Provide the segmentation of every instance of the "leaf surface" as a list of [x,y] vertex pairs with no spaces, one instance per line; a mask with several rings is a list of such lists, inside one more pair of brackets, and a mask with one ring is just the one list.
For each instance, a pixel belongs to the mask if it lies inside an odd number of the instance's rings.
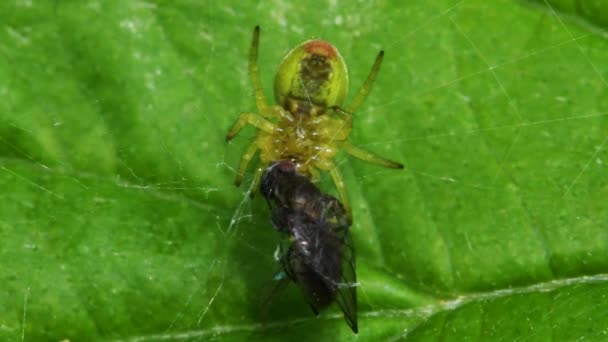
[[[252,27],[262,26],[259,63],[267,97],[271,99],[273,73],[282,55],[299,42],[314,37],[329,40],[340,50],[349,67],[351,96],[363,82],[379,49],[386,50],[385,60],[373,91],[355,116],[351,142],[407,165],[403,171],[381,169],[341,154],[337,161],[346,181],[354,212],[353,239],[357,248],[360,340],[548,341],[555,340],[603,340],[608,333],[608,213],[605,202],[608,197],[608,7],[600,1],[519,1],[445,0],[406,3],[379,1],[359,3],[330,1],[237,3],[192,1],[9,1],[0,3],[0,236],[0,283],[0,340],[53,341],[115,341],[282,340],[286,338],[316,340],[355,339],[336,306],[315,318],[294,286],[277,298],[266,318],[260,317],[260,305],[278,267],[272,256],[278,240],[262,198],[248,199],[246,184],[238,189],[232,185],[241,152],[256,132],[248,128],[228,145],[223,137],[240,112],[255,111],[254,99],[246,68]],[[320,185],[326,192],[335,192],[327,176]]]

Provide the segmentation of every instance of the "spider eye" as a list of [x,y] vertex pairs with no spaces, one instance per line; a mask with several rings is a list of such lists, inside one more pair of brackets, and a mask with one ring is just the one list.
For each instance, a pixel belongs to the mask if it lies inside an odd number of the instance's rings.
[[290,50],[280,63],[275,80],[275,99],[279,105],[285,105],[289,99],[308,101],[323,107],[328,106],[341,105],[345,98],[348,86],[348,76],[345,62],[335,47],[326,41],[318,40],[311,40],[303,43]]

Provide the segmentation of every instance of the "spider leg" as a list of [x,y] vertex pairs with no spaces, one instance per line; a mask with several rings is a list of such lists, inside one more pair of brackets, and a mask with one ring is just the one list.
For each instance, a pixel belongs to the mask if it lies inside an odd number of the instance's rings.
[[382,62],[384,54],[384,51],[380,51],[376,58],[371,70],[366,80],[353,99],[350,104],[345,110],[350,113],[354,113],[364,100],[370,92],[373,84],[379,72]]
[[363,149],[354,145],[347,141],[339,142],[340,149],[341,148],[347,153],[357,158],[367,162],[388,168],[400,169],[404,168],[403,164],[383,158],[372,152]]
[[309,166],[308,169],[311,175],[311,179],[312,183],[318,183],[320,180],[320,174],[319,170],[318,170],[312,166]]
[[247,148],[244,154],[242,155],[237,173],[234,184],[239,187],[246,172],[248,166],[251,160],[258,150],[258,148],[255,139]]
[[245,125],[250,124],[258,129],[271,134],[275,131],[276,127],[274,124],[267,120],[263,117],[257,114],[251,113],[241,113],[237,121],[230,130],[226,136],[226,141],[229,141],[233,139],[235,135],[239,133],[239,132]]
[[261,113],[264,117],[269,118],[277,118],[289,121],[294,121],[293,115],[282,107],[278,105],[271,105],[273,106],[268,106],[266,107],[266,111],[265,113]]
[[264,166],[261,162],[255,171],[253,178],[252,184],[250,188],[250,198],[253,198],[257,192],[260,186],[260,184],[261,176],[264,170]]
[[250,50],[249,59],[249,75],[251,79],[254,89],[255,93],[256,105],[259,112],[266,115],[268,106],[266,100],[266,98],[262,86],[259,73],[258,60],[259,40],[260,30],[260,26],[254,27],[252,43]]
[[349,199],[343,179],[342,175],[334,163],[328,169],[338,191],[339,196],[343,206],[347,214],[348,225],[352,224],[352,212]]
[[[348,111],[338,106],[333,106],[329,108],[341,116],[343,121],[343,126],[341,126],[341,129],[349,133],[352,128],[352,112],[348,112]],[[345,135],[348,136],[348,134]]]
[[286,116],[285,111],[279,106],[268,106],[261,82],[261,81],[258,63],[259,38],[260,32],[259,25],[254,28],[252,43],[249,55],[249,64],[248,68],[249,74],[254,90],[257,109],[261,115],[268,119],[276,117],[280,118]]

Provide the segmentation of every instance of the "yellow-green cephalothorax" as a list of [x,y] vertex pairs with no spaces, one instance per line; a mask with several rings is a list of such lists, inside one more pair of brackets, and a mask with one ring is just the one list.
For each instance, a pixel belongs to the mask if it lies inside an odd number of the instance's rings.
[[344,60],[336,48],[328,42],[321,40],[310,40],[302,43],[288,52],[281,62],[276,75],[274,87],[275,101],[281,106],[285,108],[295,115],[311,115],[322,114],[327,107],[342,105],[348,89],[348,73]]

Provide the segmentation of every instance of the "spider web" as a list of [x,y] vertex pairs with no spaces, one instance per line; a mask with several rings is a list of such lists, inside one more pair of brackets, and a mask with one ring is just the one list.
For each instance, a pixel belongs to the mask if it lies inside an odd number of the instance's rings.
[[[602,214],[592,210],[608,186],[605,170],[608,105],[597,98],[606,95],[606,67],[599,62],[606,56],[605,33],[582,29],[565,21],[549,3],[543,7],[514,6],[513,19],[546,11],[536,24],[507,34],[490,24],[488,31],[471,25],[471,17],[482,13],[501,23],[500,13],[483,12],[478,1],[445,1],[406,9],[373,23],[367,17],[379,19],[373,2],[359,7],[344,7],[330,0],[315,31],[293,16],[314,17],[313,10],[277,1],[268,11],[260,5],[253,23],[230,5],[201,9],[176,4],[170,11],[153,2],[135,2],[125,7],[129,15],[118,15],[123,7],[106,7],[93,1],[87,8],[101,17],[98,24],[86,16],[80,20],[69,15],[79,7],[56,6],[58,31],[71,38],[64,40],[67,49],[77,52],[64,56],[84,76],[54,94],[81,92],[94,105],[72,105],[69,98],[46,99],[38,106],[28,104],[12,87],[32,88],[33,95],[47,91],[37,83],[54,80],[42,68],[33,70],[38,82],[28,80],[27,72],[18,67],[21,56],[8,51],[14,45],[26,48],[36,41],[35,31],[9,24],[4,29],[9,44],[0,44],[0,54],[18,70],[4,71],[15,84],[0,85],[4,111],[33,113],[30,121],[3,117],[0,143],[6,163],[0,167],[9,183],[16,183],[15,196],[6,201],[24,203],[27,208],[50,208],[1,223],[4,230],[8,227],[33,227],[25,236],[15,233],[24,262],[15,267],[28,270],[40,260],[29,255],[35,251],[51,254],[60,261],[51,265],[63,271],[44,270],[26,275],[13,288],[21,296],[3,298],[21,315],[8,330],[27,341],[42,324],[43,306],[50,302],[51,311],[72,306],[85,313],[71,321],[83,321],[113,341],[204,340],[228,336],[231,339],[319,326],[323,334],[333,331],[342,314],[332,309],[315,319],[295,288],[278,298],[265,323],[256,318],[259,298],[272,285],[272,276],[279,269],[272,256],[277,240],[261,198],[249,199],[250,177],[236,188],[232,184],[239,156],[254,133],[246,129],[233,143],[224,144],[221,137],[240,111],[254,108],[246,70],[246,42],[254,23],[263,23],[259,59],[268,99],[272,97],[268,85],[281,55],[305,37],[325,37],[339,46],[351,72],[351,94],[363,81],[379,48],[387,53],[377,84],[356,115],[351,142],[407,165],[404,171],[380,169],[340,155],[336,162],[344,173],[355,216],[352,234],[357,248],[361,285],[359,292],[363,331],[377,327],[382,319],[396,322],[388,334],[395,339],[405,338],[437,313],[514,295],[556,291],[571,286],[606,282],[606,247],[595,241],[607,236],[590,227],[601,227]],[[96,58],[85,38],[98,35],[111,37],[120,31],[137,47],[126,53],[132,60],[113,69],[119,75],[131,75],[129,67],[143,72],[143,77],[116,81],[78,64],[79,57],[101,65],[112,60]],[[63,136],[62,104],[66,112],[82,110],[99,113],[95,123],[69,123],[83,132]],[[83,89],[81,84],[95,84],[98,78],[126,93],[125,97],[143,99],[122,104],[103,94],[104,88]],[[55,149],[50,134],[81,142],[66,159]],[[247,22],[228,33],[216,17]],[[87,143],[103,141],[108,130],[122,135],[106,144],[87,148]],[[564,227],[576,222],[592,232],[581,237]],[[81,36],[64,31],[71,24],[92,27]],[[204,63],[192,63],[202,46],[210,52]],[[116,151],[113,168],[95,162]],[[48,149],[42,155],[28,145],[37,140]],[[566,70],[575,64],[581,83],[568,85],[576,72]],[[125,320],[145,326],[141,329],[120,327]],[[41,284],[54,283],[56,292],[45,294]],[[319,186],[332,193],[332,184],[326,177]],[[48,324],[70,334],[60,320]],[[31,8],[32,2],[16,1],[16,7]],[[154,51],[159,41],[171,54]],[[581,260],[573,266],[566,257],[575,255]],[[187,34],[198,32],[196,47]],[[221,84],[206,87],[208,78]],[[188,23],[177,29],[174,22],[178,20]],[[40,64],[31,54],[27,63]],[[93,165],[83,155],[94,154]],[[49,236],[64,242],[49,243]],[[102,27],[111,22],[115,31]]]

